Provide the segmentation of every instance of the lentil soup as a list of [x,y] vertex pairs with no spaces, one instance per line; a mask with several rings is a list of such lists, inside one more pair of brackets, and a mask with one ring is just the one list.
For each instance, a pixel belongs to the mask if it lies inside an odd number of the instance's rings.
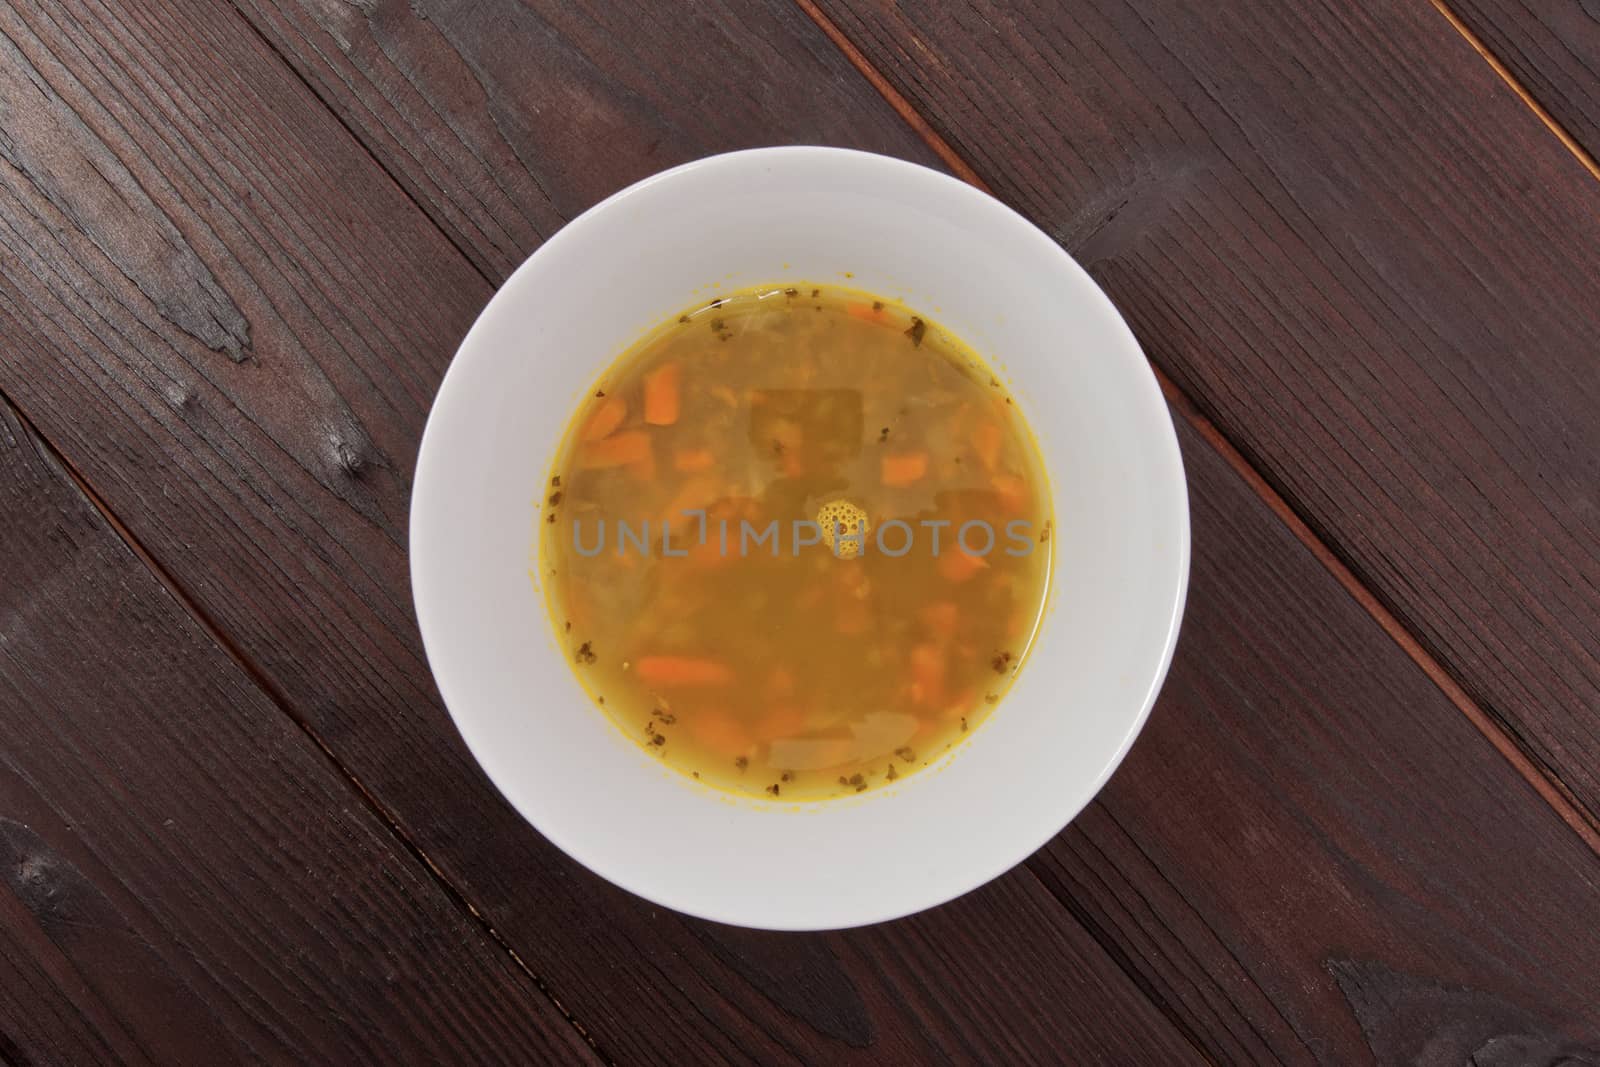
[[1049,496],[1033,440],[1014,401],[996,375],[959,340],[898,302],[843,288],[806,283],[744,289],[696,307],[657,328],[621,356],[575,414],[549,479],[539,546],[542,582],[555,629],[590,695],[622,730],[667,765],[710,786],[769,799],[807,801],[857,793],[913,773],[938,759],[990,714],[1019,670],[1044,608],[1051,556]]

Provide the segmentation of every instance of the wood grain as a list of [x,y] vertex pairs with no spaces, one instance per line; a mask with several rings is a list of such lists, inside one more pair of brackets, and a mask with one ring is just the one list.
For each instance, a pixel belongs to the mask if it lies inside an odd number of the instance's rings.
[[17,1063],[436,1062],[524,1062],[526,1057],[595,1063],[577,1032],[390,835],[311,743],[195,625],[4,405],[0,405],[0,691],[0,1050]]
[[[411,455],[447,355],[489,293],[488,285],[271,51],[231,11],[83,0],[50,10],[0,8],[6,125],[17,145],[0,165],[0,382],[79,469],[199,612],[244,652],[267,684],[477,910],[609,1058],[631,1062],[974,1060],[993,1050],[1076,1048],[1084,1059],[1112,1058],[1135,1032],[1158,1059],[1187,1063],[1196,1052],[1030,874],[1022,871],[962,904],[884,931],[776,941],[687,921],[609,887],[568,862],[505,807],[465,751],[433,693],[410,611],[403,533]],[[663,100],[670,113],[719,97],[715,54],[703,63],[697,98]],[[156,238],[182,242],[188,254],[138,255]],[[862,129],[870,127],[881,104],[864,85]]]
[[1187,425],[1179,424],[1192,503],[1194,566],[1182,640],[1162,698],[1124,767],[1089,810],[1030,864],[1220,1063],[1492,1062],[1498,1047],[1560,1048],[1580,1062],[1600,1055],[1600,859],[1565,826],[1232,471]]
[[[1198,553],[1195,588],[1220,604],[1187,629],[1174,682],[1150,729],[1159,759],[1145,770],[1142,743],[1112,788],[1121,806],[1100,808],[1028,868],[942,910],[875,930],[794,939],[729,930],[659,912],[590,878],[537,841],[477,777],[433,699],[412,631],[399,545],[372,530],[398,527],[410,458],[396,442],[416,433],[452,331],[464,328],[486,291],[297,87],[254,46],[191,16],[193,41],[168,37],[149,65],[189,73],[184,108],[129,101],[121,124],[82,149],[117,159],[148,188],[162,172],[188,175],[155,199],[245,317],[253,350],[278,353],[266,366],[226,359],[149,309],[140,287],[106,268],[97,246],[14,178],[0,184],[0,237],[10,255],[40,249],[35,272],[2,280],[0,377],[92,480],[183,589],[259,663],[266,677],[616,1060],[860,1061],[1129,1058],[1165,1062],[1195,1055],[1111,964],[1116,959],[1210,1059],[1359,1061],[1458,1025],[1450,1004],[1519,1003],[1550,1040],[1576,1040],[1593,1021],[1571,991],[1590,986],[1592,859],[1309,557],[1208,453],[1188,448],[1197,493],[1220,493],[1221,518],[1195,507],[1219,554]],[[1510,828],[1492,856],[1474,825],[1404,821],[1412,805],[1433,814],[1452,804],[1460,768]],[[328,478],[314,463],[323,411],[305,398],[338,397],[367,444]],[[89,18],[51,27],[85,55],[119,59],[149,45],[137,33],[97,34]],[[1393,759],[1367,771],[1372,754],[1333,737],[1333,722],[1369,732],[1392,718]],[[343,320],[406,323],[406,345],[329,328]],[[1341,891],[1364,903],[1423,902],[1380,922],[1359,906],[1325,907]],[[203,138],[186,107],[224,108],[228,138]],[[356,31],[344,40],[307,36],[307,55],[358,50]],[[1526,885],[1512,880],[1525,848],[1547,855]],[[1280,615],[1286,594],[1327,609],[1326,616]],[[323,367],[345,368],[347,387],[312,392]],[[1523,988],[1533,952],[1550,952],[1551,972]],[[46,36],[24,53],[45,69],[57,53]],[[197,131],[182,151],[161,148],[172,126]],[[1391,831],[1408,852],[1387,859],[1373,843]],[[172,376],[195,385],[169,402],[158,388]],[[425,64],[408,75],[445,107]],[[878,104],[862,96],[857,127],[872,127]],[[73,114],[94,110],[82,97],[55,90]],[[85,80],[108,63],[82,62],[69,73]],[[1481,923],[1503,938],[1477,953]],[[1447,911],[1430,925],[1416,916],[1436,902]],[[1534,947],[1502,961],[1506,941]],[[237,147],[271,142],[267,159]],[[1280,762],[1308,780],[1278,780]],[[1426,1018],[1407,1004],[1445,1005]],[[1279,908],[1308,929],[1279,925]],[[1458,898],[1488,891],[1472,911]],[[1451,981],[1475,991],[1452,1001]],[[471,185],[483,168],[450,177]],[[1330,824],[1350,807],[1349,830]]]
[[856,147],[931,162],[931,152],[861,85],[848,63],[797,9],[785,4],[673,3],[640,6],[598,2],[477,3],[464,0],[377,0],[356,5],[309,0],[234,0],[235,4],[486,276],[498,282],[563,222],[627,184],[664,168],[716,152],[773,144],[814,143]]
[[1149,353],[1419,640],[1594,817],[1600,798],[1600,508],[1591,458],[1600,446],[1600,380],[1592,357],[1600,330],[1590,310],[1600,274],[1596,185],[1432,8],[1382,3],[1285,5],[1236,0],[1208,7],[1087,0],[1069,6],[826,2],[820,7],[1002,197],[1019,206],[1084,261],[1128,317]]
[[1600,165],[1595,162],[1600,149],[1600,4],[1592,0],[1564,0],[1558,3],[1533,3],[1517,0],[1435,0],[1437,6],[1485,51],[1492,64],[1502,67],[1511,91],[1523,97],[1525,103],[1542,114],[1558,137],[1562,137],[1599,180]]

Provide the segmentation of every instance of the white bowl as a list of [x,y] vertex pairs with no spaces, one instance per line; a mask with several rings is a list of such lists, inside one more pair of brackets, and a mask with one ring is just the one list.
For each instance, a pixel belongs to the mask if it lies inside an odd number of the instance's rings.
[[[1091,278],[1047,236],[998,201],[946,175],[891,158],[824,147],[758,149],[704,159],[646,179],[594,207],[553,236],[512,275],[471,328],[445,378],[423,436],[411,507],[411,581],[427,655],[448,708],[471,750],[506,798],[545,836],[589,869],[662,906],[727,923],[775,929],[836,929],[899,917],[952,899],[1016,865],[1069,823],[1117,767],[1148,714],[1173,653],[1187,585],[1189,541],[1186,489],[1174,430],[1154,377],[1126,324]],[[530,574],[544,480],[567,419],[600,372],[643,331],[717,289],[797,280],[832,281],[900,298],[966,340],[1006,376],[1041,445],[1055,500],[1051,609],[1014,687],[986,723],[936,766],[852,798],[803,806],[733,798],[696,785],[643,752],[586,699],[558,643]]]

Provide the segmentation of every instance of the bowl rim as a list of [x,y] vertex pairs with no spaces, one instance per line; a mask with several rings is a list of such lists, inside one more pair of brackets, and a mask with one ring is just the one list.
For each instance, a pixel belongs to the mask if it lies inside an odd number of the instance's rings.
[[[1187,481],[1173,416],[1153,367],[1116,305],[1081,264],[1029,219],[987,192],[942,171],[895,157],[860,150],[816,145],[784,145],[744,149],[705,156],[652,174],[618,190],[576,216],[540,244],[502,281],[463,337],[441,379],[421,435],[413,473],[408,520],[408,568],[417,623],[429,668],[448,715],[482,772],[521,818],[571,859],[615,885],[654,904],[701,919],[780,931],[807,931],[854,928],[902,918],[955,900],[1018,866],[1066,828],[1100,792],[1120,766],[1148,720],[1172,663],[1186,604],[1191,565],[1191,528]],[[492,741],[462,708],[463,698],[443,650],[444,640],[436,613],[430,613],[430,580],[419,565],[432,549],[426,522],[437,463],[430,460],[430,445],[441,434],[439,412],[458,401],[465,362],[473,360],[497,304],[520,277],[572,244],[583,242],[596,221],[635,200],[657,185],[756,161],[776,163],[821,157],[844,164],[877,167],[903,181],[931,183],[977,201],[1014,229],[1016,238],[1047,246],[1043,251],[1107,307],[1122,342],[1117,358],[1134,358],[1143,372],[1135,375],[1144,402],[1153,402],[1167,417],[1156,421],[1151,461],[1165,486],[1172,486],[1176,573],[1170,575],[1170,602],[1164,599],[1165,629],[1160,653],[1135,714],[1113,752],[1083,794],[1084,799],[1063,816],[1058,826],[1036,839],[1025,837],[1000,866],[985,865],[909,906],[896,904],[868,910],[848,921],[823,925],[769,919],[755,923],[637,883],[629,874],[593,863],[581,844],[545,826],[518,803],[504,773],[485,757]]]

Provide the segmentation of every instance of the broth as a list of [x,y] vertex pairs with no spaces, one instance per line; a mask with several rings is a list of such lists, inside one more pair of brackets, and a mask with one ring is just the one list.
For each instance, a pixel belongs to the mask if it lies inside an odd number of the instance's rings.
[[1051,554],[1049,496],[1033,441],[1010,394],[974,354],[934,324],[893,302],[844,288],[807,284],[741,290],[688,311],[649,334],[613,364],[574,418],[549,481],[540,538],[542,578],[556,631],[589,692],[619,727],[667,765],[717,788],[782,800],[812,800],[864,791],[933,763],[992,711],[1020,667],[1044,607]]

